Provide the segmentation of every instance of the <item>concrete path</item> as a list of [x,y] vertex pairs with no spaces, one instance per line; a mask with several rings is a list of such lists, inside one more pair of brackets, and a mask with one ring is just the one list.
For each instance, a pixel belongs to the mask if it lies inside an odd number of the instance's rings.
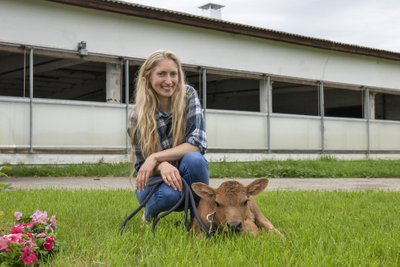
[[[328,178],[271,178],[267,190],[327,190],[331,191],[336,190],[377,190],[400,191],[400,178],[356,178],[346,179],[342,178],[338,179]],[[65,189],[100,189],[104,190],[119,189],[134,189],[133,183],[131,183],[127,177],[60,177],[51,178],[44,177],[34,178],[26,177],[24,178],[10,178],[8,179],[0,178],[0,182],[5,183],[10,183],[12,187],[19,189],[42,189],[46,188]],[[223,181],[229,179],[210,179],[210,185],[217,188]],[[235,179],[246,185],[255,179]]]

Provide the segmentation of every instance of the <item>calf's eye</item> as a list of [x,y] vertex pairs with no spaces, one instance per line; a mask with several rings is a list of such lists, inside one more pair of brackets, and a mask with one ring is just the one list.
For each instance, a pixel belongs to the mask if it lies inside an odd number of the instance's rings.
[[249,200],[245,200],[243,203],[243,206],[247,206]]
[[216,207],[220,207],[221,205],[217,202],[215,202],[216,206]]

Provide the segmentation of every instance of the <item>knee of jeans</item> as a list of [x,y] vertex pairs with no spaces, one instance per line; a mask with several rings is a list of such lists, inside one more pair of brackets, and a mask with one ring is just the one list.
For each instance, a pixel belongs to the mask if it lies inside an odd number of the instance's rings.
[[171,187],[171,190],[163,190],[162,193],[162,197],[161,194],[157,200],[158,204],[164,209],[168,209],[172,207],[178,202],[180,198],[180,194],[179,192],[174,190]]
[[184,155],[181,161],[181,164],[187,167],[198,170],[203,168],[207,168],[207,162],[201,153],[197,152],[189,152]]

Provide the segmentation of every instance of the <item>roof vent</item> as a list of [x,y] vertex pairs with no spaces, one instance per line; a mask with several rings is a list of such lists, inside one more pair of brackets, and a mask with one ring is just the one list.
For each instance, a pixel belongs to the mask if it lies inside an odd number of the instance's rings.
[[210,3],[204,5],[199,7],[201,9],[202,9],[203,16],[207,16],[211,18],[217,19],[221,19],[221,9],[225,6],[216,4],[210,2]]

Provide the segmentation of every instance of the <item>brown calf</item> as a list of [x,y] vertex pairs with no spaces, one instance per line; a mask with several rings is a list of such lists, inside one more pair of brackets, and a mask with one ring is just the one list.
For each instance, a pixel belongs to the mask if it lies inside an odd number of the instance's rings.
[[[250,232],[255,236],[260,228],[265,228],[270,232],[283,236],[261,212],[258,207],[253,197],[264,190],[268,183],[268,179],[258,179],[246,186],[238,182],[230,180],[223,183],[216,189],[202,183],[192,183],[192,190],[201,198],[198,208],[198,211],[202,221],[210,231],[218,230],[238,232]],[[195,219],[193,223],[193,230],[198,238],[201,233],[201,228],[199,222]]]

